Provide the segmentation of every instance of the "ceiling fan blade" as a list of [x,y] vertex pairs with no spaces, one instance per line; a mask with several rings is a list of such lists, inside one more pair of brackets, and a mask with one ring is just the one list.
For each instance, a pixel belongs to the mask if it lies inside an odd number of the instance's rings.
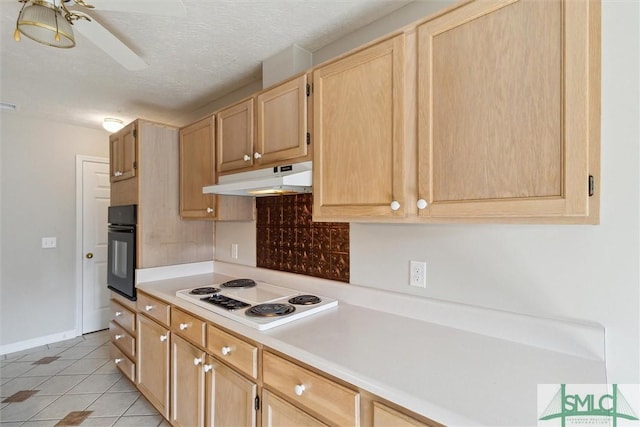
[[128,70],[133,71],[143,70],[149,66],[140,57],[92,17],[90,22],[82,19],[75,21],[73,27],[86,38],[110,56]]
[[155,0],[151,1],[147,0],[86,0],[87,3],[95,6],[95,10],[100,11],[112,11],[147,14],[169,16],[186,16],[186,10],[181,0]]

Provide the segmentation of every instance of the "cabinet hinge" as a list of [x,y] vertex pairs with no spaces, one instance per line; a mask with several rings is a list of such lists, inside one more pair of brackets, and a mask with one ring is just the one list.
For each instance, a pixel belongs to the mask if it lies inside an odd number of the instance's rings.
[[260,408],[260,401],[259,396],[256,395],[254,401],[254,407],[257,412]]
[[311,143],[311,136],[309,132],[307,132],[306,137],[306,141],[307,145],[310,145]]
[[306,96],[309,97],[311,93],[311,86],[308,82],[306,85]]
[[593,196],[595,192],[595,181],[593,176],[591,175],[589,175],[588,182],[588,193],[589,197]]
[[134,128],[133,131],[133,137],[136,138],[137,138],[137,129]]
[[133,166],[134,171],[136,168],[137,170],[137,162],[134,161],[132,166]]

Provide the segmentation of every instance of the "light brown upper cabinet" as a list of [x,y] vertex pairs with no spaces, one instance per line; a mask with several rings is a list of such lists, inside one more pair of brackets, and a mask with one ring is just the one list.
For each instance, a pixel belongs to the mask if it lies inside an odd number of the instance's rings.
[[599,214],[600,66],[600,3],[593,1],[567,1],[508,0],[473,2],[418,26],[418,200],[423,200],[417,214],[422,218],[469,221],[491,219],[495,222],[572,222],[597,223]]
[[137,137],[136,122],[133,122],[128,125],[116,133],[112,134],[109,139],[110,145],[110,181],[114,182],[128,179],[136,176],[137,162]]
[[217,112],[217,171],[221,174],[229,173],[233,171],[254,169],[277,165],[291,160],[300,161],[310,160],[307,115],[307,98],[309,94],[306,75],[302,75],[259,93],[255,96]]
[[217,128],[216,132],[217,146],[217,171],[221,173],[234,170],[247,168],[253,166],[254,124],[254,98],[250,98],[233,105],[217,112]]
[[215,196],[210,194],[203,194],[202,187],[214,184],[216,179],[215,170],[215,145],[214,141],[215,117],[211,116],[185,127],[180,130],[180,216],[184,219],[195,218],[199,219],[206,218],[213,218],[215,214]]
[[313,212],[314,220],[346,220],[373,217],[378,219],[386,217],[404,216],[405,198],[404,176],[405,92],[406,68],[405,51],[405,35],[401,34],[358,51],[314,70],[314,172],[313,183],[314,201]]
[[202,194],[203,187],[216,183],[215,162],[215,118],[213,115],[180,129],[180,215],[182,219],[230,220],[239,221],[253,220],[254,216],[253,199],[248,197]]
[[254,163],[265,165],[284,160],[306,156],[308,152],[307,127],[307,100],[308,92],[306,74],[258,94],[256,99],[257,111],[257,143],[253,153]]

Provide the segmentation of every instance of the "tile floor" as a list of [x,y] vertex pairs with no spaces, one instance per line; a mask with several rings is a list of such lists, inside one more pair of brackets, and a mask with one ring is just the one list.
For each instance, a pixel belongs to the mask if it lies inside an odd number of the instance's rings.
[[68,340],[15,353],[0,356],[0,427],[29,426],[47,427],[52,426],[70,426],[74,425],[108,427],[113,426],[170,426],[116,367],[110,357],[109,332],[105,330]]

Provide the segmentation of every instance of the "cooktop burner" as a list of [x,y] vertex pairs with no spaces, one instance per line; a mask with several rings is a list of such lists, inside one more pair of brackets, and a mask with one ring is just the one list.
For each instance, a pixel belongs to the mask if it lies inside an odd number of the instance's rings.
[[190,291],[189,293],[195,295],[202,295],[213,294],[219,292],[220,290],[219,288],[211,287],[199,287],[201,288],[196,288]]
[[254,280],[250,279],[234,279],[221,284],[220,286],[224,288],[247,288],[256,286],[256,282]]
[[321,300],[318,296],[312,295],[298,295],[288,300],[289,304],[302,305],[310,305],[317,304],[321,302]]
[[287,304],[279,303],[268,303],[252,306],[251,308],[247,309],[245,313],[249,316],[258,317],[272,317],[283,316],[291,313],[295,311],[295,307],[291,305]]

